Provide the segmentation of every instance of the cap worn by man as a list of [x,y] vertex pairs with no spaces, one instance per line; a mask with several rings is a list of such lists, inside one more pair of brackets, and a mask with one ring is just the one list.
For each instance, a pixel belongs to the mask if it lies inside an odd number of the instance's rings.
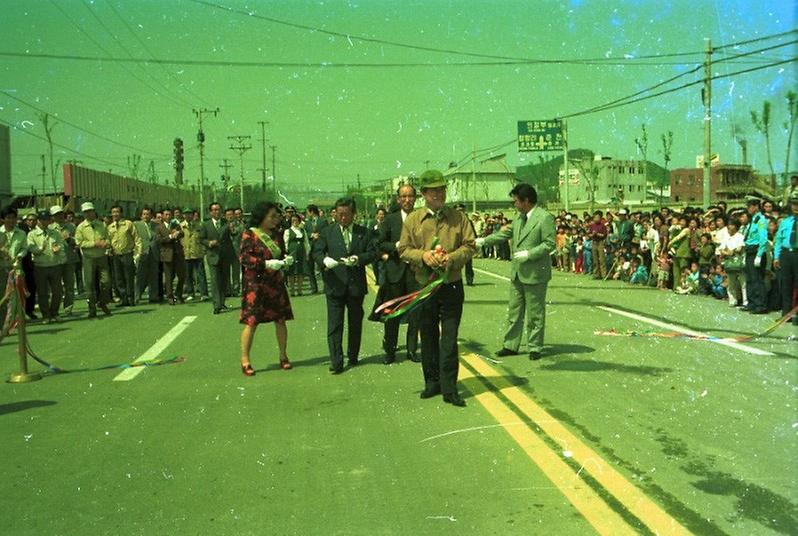
[[625,208],[621,208],[618,213],[620,215],[627,215],[628,213],[628,212]]
[[44,210],[37,212],[37,216],[39,220],[45,220],[49,221],[51,218],[51,213],[45,210]]
[[91,211],[95,211],[95,208],[92,202],[83,202],[81,206],[81,211],[84,212]]
[[64,212],[62,208],[60,206],[56,205],[52,206],[49,210],[50,215],[55,215]]
[[419,178],[419,186],[421,190],[429,188],[433,188],[446,187],[447,185],[446,180],[441,172],[437,170],[426,170]]

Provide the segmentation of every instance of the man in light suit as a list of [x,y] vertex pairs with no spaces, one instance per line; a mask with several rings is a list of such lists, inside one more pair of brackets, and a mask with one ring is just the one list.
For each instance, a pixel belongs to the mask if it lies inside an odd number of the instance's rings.
[[322,271],[327,305],[327,339],[331,362],[330,373],[339,374],[344,370],[342,345],[345,309],[348,317],[348,341],[347,354],[349,366],[354,368],[358,363],[364,313],[363,303],[367,290],[365,267],[373,262],[376,256],[375,245],[370,232],[366,227],[353,223],[356,213],[355,201],[349,197],[336,201],[337,223],[326,226],[320,232],[319,237],[313,244],[312,254],[314,260]]
[[537,192],[531,185],[522,183],[515,186],[510,193],[519,215],[509,230],[501,230],[485,238],[477,238],[477,247],[494,245],[512,240],[513,251],[511,269],[511,281],[508,311],[508,327],[504,336],[503,348],[495,354],[500,357],[518,355],[525,324],[527,337],[527,350],[532,361],[542,358],[545,323],[545,301],[548,282],[551,278],[551,261],[550,254],[555,248],[555,228],[553,216],[537,205]]

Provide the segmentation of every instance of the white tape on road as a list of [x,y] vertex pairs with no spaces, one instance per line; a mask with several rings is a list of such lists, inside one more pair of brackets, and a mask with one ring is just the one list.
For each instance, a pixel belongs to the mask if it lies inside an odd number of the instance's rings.
[[[132,363],[137,364],[154,359],[161,356],[162,352],[198,317],[195,316],[186,316],[183,319]],[[114,378],[113,381],[129,381],[133,379],[144,370],[144,366],[126,368]]]
[[474,268],[474,271],[479,273],[493,277],[504,281],[509,282],[511,281],[509,277],[499,275],[489,271],[483,270],[478,268]]
[[[676,325],[649,318],[630,312],[605,306],[596,306],[600,309],[659,327],[667,329],[687,335],[705,337],[709,337],[709,335]],[[773,356],[773,353],[748,346],[742,344],[731,340],[718,338],[707,338],[708,341],[746,352],[751,354],[763,356]]]

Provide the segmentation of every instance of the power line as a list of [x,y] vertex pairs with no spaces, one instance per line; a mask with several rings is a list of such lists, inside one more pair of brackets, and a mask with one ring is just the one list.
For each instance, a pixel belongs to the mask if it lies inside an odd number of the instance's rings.
[[98,133],[92,131],[64,119],[57,115],[42,109],[37,106],[18,97],[4,90],[0,90],[0,93],[14,100],[39,112],[50,115],[56,118],[61,122],[78,130],[113,144],[142,153],[164,157],[168,157],[167,153],[160,153],[149,151],[117,141]]
[[[155,55],[142,38],[138,35],[119,11],[113,4],[113,1],[107,1],[108,5],[117,17],[138,42],[151,58],[155,56]],[[192,97],[196,99],[201,103],[207,105],[206,101],[196,93],[186,86],[175,76],[161,64],[157,64],[166,75],[177,83],[179,88],[180,88]]]
[[[92,9],[87,0],[82,0],[83,5],[90,13],[100,26],[107,33],[111,36],[112,40],[116,43],[126,56],[132,58],[133,56],[129,50],[121,41],[117,36],[105,23],[93,9]],[[137,65],[142,72],[147,76],[148,76],[168,94],[181,102],[185,105],[190,107],[191,103],[183,99],[181,95],[175,93],[165,84],[146,69],[139,65]]]
[[717,46],[712,49],[713,52],[723,49],[728,48],[740,46],[752,43],[775,39],[791,34],[798,33],[798,28],[795,28],[781,33],[768,35],[758,38],[751,39]]
[[[697,80],[669,89],[611,105],[604,105],[557,117],[559,119],[564,119],[608,110],[667,94],[692,86],[703,83],[703,80]],[[722,79],[731,77],[777,66],[798,61],[798,56],[781,61],[724,74],[712,76],[710,80]]]
[[[94,45],[108,56],[112,56],[109,52],[85,30],[71,18],[69,14],[60,6],[56,0],[50,0],[51,4],[58,9],[61,13],[78,31],[89,39]],[[137,74],[130,69],[124,67],[125,72],[159,96],[170,101],[178,106],[183,107],[184,105],[170,96],[164,95],[144,80],[136,75]]]

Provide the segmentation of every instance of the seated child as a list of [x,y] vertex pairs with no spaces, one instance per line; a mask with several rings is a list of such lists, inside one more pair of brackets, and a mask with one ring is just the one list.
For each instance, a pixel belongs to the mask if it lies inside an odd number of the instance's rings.
[[645,266],[638,259],[632,259],[632,274],[629,282],[634,285],[636,284],[643,285],[647,285],[649,276],[648,271]]

